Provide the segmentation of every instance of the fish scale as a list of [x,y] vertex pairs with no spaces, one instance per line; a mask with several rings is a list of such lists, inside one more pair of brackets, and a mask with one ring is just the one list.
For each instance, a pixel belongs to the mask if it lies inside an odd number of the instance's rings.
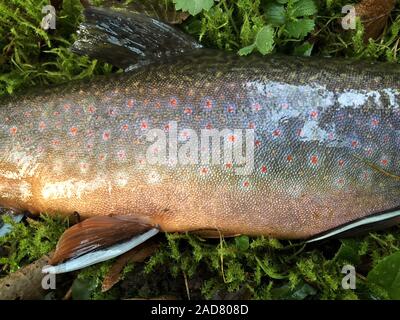
[[[163,59],[131,72],[57,86],[50,89],[38,89],[1,100],[0,120],[0,204],[17,210],[69,214],[77,211],[84,217],[104,215],[127,215],[145,217],[165,231],[181,231],[217,229],[227,234],[260,234],[283,238],[306,238],[363,217],[393,209],[400,205],[399,161],[400,121],[398,89],[400,71],[397,66],[362,63],[345,64],[339,60],[291,57],[241,57],[206,49],[199,49],[181,55]],[[248,175],[237,175],[235,163],[203,164],[148,164],[146,154],[151,146],[147,136],[154,129],[162,130],[167,135],[172,121],[177,123],[178,149],[192,141],[185,130],[192,130],[200,137],[202,130],[254,130],[254,166]],[[220,141],[221,145],[234,137],[225,136]]]

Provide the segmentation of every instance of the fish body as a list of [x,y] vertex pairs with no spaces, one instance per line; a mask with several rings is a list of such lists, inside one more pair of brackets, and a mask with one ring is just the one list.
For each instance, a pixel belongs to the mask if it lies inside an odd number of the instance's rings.
[[[340,60],[275,56],[265,57],[243,57],[206,49],[197,49],[152,63],[130,72],[32,91],[2,99],[0,111],[0,205],[22,211],[70,214],[76,212],[85,217],[116,215],[140,217],[164,231],[218,230],[225,234],[266,235],[281,238],[306,238],[368,216],[394,210],[400,206],[400,99],[399,94],[400,68],[393,65],[349,62]],[[204,140],[205,134],[219,134],[214,143]],[[212,146],[220,146],[220,152],[213,153]]]

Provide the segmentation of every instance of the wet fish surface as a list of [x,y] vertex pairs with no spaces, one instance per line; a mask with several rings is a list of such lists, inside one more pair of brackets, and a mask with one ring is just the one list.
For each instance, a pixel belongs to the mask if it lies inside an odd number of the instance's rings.
[[[202,48],[193,48],[180,54],[167,56],[124,73],[47,88],[38,88],[0,100],[0,205],[20,211],[70,214],[77,212],[84,217],[113,216],[138,217],[164,231],[218,230],[224,234],[266,235],[281,238],[307,238],[367,217],[395,211],[400,207],[400,100],[399,95],[400,67],[396,65],[329,59],[279,56],[259,57],[244,57]],[[223,158],[226,150],[241,150],[242,162],[238,163],[237,158]],[[202,135],[219,134],[219,142],[202,143]],[[211,158],[213,145],[220,145],[219,157]],[[201,155],[210,147],[208,162]]]

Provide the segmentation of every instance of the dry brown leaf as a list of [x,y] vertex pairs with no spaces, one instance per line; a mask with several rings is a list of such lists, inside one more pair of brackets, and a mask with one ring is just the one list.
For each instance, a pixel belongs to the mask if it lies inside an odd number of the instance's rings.
[[105,292],[111,289],[114,285],[120,281],[122,271],[125,266],[126,265],[131,262],[142,262],[148,257],[154,253],[158,248],[159,244],[152,241],[150,242],[148,241],[129,251],[119,257],[112,266],[109,271],[102,283],[102,292]]
[[5,277],[0,279],[0,300],[31,300],[42,299],[46,292],[42,287],[42,280],[45,275],[41,272],[43,267],[49,264],[49,258],[53,253],[49,253],[38,260]]
[[365,29],[365,34],[364,39],[367,43],[370,38],[375,39],[379,37],[387,23],[390,14],[393,9],[395,4],[395,0],[364,0],[355,6],[356,11],[356,15],[360,17]]

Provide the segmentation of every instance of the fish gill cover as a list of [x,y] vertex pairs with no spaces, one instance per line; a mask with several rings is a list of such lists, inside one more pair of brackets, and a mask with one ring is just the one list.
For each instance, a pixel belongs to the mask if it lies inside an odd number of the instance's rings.
[[[400,231],[398,226],[383,232],[374,232],[364,236],[345,240],[332,240],[319,244],[308,244],[257,237],[253,238],[244,236],[206,241],[198,236],[187,234],[166,234],[161,236],[161,245],[145,263],[129,262],[120,273],[121,281],[106,292],[102,292],[102,283],[113,268],[112,260],[58,279],[57,290],[48,293],[46,298],[101,299],[113,299],[139,297],[212,298],[297,299],[400,299],[400,283],[398,273],[400,269]],[[318,0],[219,0],[174,0],[161,7],[154,1],[140,2],[139,9],[174,23],[205,46],[235,52],[241,55],[276,52],[294,55],[331,56],[399,62],[400,7],[398,1],[376,39],[366,39],[365,25],[357,18],[355,31],[344,31],[340,24],[342,8],[350,1]],[[56,30],[45,31],[39,27],[44,15],[41,10],[50,1],[0,0],[0,93],[5,95],[32,85],[58,83],[121,71],[108,64],[70,53],[69,47],[76,39],[76,30],[82,19],[82,4],[77,0],[51,1],[58,13]],[[12,232],[0,239],[0,276],[5,276],[32,262],[53,249],[59,237],[68,224],[66,220],[44,216],[39,219],[26,219],[22,225],[10,222],[14,227]],[[344,289],[342,284],[345,266],[355,266],[357,287],[353,290]],[[92,3],[99,6],[121,5],[119,1],[96,0]],[[127,1],[124,4],[128,10],[136,10],[138,1]]]

